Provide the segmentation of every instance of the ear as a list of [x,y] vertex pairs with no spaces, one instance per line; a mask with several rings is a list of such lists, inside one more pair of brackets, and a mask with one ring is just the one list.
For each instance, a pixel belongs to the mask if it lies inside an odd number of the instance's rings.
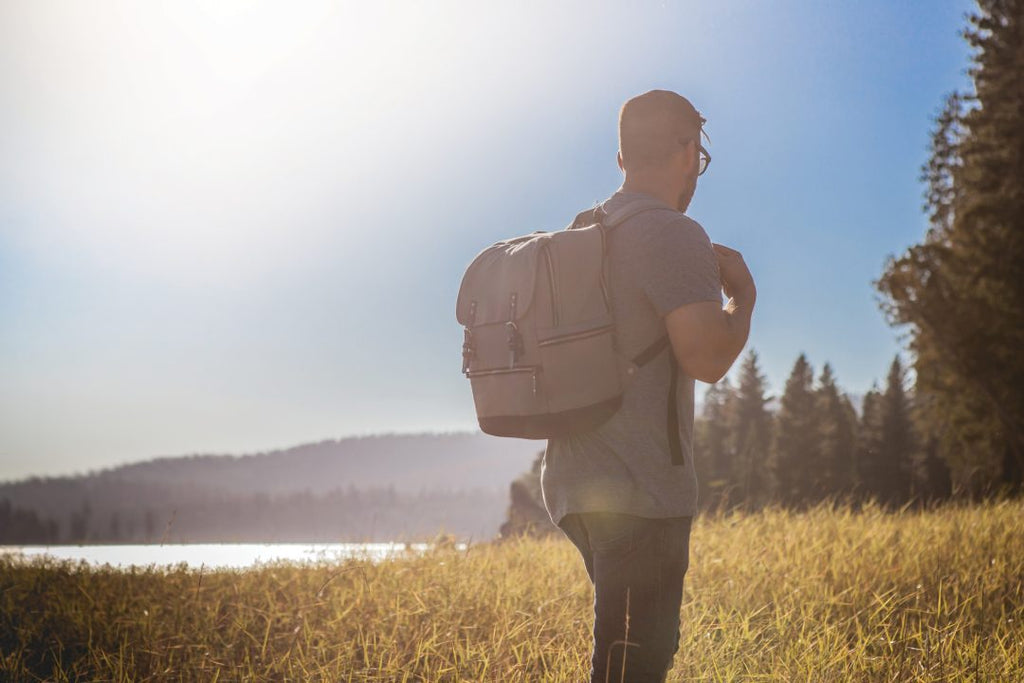
[[691,171],[696,174],[698,168],[699,160],[696,145],[696,141],[691,138],[682,146],[683,162],[685,171],[688,175]]
[[617,164],[619,168],[623,173],[625,172],[621,151],[617,151]]

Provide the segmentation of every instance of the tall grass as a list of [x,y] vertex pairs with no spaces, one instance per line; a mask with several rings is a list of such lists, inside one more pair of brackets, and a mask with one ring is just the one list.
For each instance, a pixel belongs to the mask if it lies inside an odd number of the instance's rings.
[[[588,670],[591,590],[574,548],[560,538],[475,545],[464,551],[448,548],[377,564],[361,560],[309,566],[270,565],[247,571],[200,571],[178,568],[124,571],[45,561],[0,560],[0,680],[195,681],[262,680],[385,681],[500,681],[583,680]],[[778,510],[697,520],[694,526],[682,616],[682,640],[670,681],[1008,681],[1024,679],[1024,503],[1017,501],[890,515],[872,507],[859,512],[821,507],[802,514]]]

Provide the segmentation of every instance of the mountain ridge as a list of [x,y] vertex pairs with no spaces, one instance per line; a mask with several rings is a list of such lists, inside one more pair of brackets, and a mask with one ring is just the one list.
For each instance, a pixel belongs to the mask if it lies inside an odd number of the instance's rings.
[[[198,453],[156,457],[76,474],[36,476],[0,482],[0,497],[6,489],[43,482],[105,480],[115,479],[130,482],[166,483],[188,481],[188,472],[227,475],[250,469],[268,472],[279,466],[286,468],[287,477],[273,479],[249,488],[237,480],[211,481],[205,477],[202,483],[233,491],[276,493],[309,491],[322,492],[350,485],[360,488],[379,488],[393,486],[398,490],[414,492],[429,489],[505,487],[513,479],[527,469],[536,453],[544,448],[544,442],[492,437],[478,432],[426,433],[355,436],[308,442],[289,447],[251,453]],[[445,465],[453,468],[446,475],[442,469]],[[335,474],[338,478],[325,478],[323,474]]]
[[483,537],[495,534],[507,507],[510,483],[527,470],[542,446],[542,442],[498,438],[471,432],[440,434],[404,434],[330,439],[253,454],[200,454],[161,457],[72,476],[31,478],[0,484],[0,500],[58,525],[58,538],[70,541],[159,540],[163,526],[174,527],[174,538],[195,540],[283,540],[397,538],[412,534],[422,538],[443,529],[464,536]]

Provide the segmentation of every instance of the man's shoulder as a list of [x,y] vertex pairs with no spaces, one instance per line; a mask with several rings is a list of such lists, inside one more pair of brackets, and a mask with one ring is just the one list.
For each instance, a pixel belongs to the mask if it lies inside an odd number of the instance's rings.
[[[685,237],[708,240],[707,234],[699,223],[684,213],[666,204],[659,207],[655,207],[642,211],[627,219],[621,227],[628,227],[624,231],[642,238],[666,241],[676,241]],[[633,201],[655,199],[649,195],[633,192],[624,192],[620,190],[611,196],[603,205],[606,212],[611,213]]]
[[681,212],[669,209],[648,211],[634,217],[636,224],[628,226],[628,232],[635,236],[636,242],[650,250],[658,251],[665,250],[671,252],[679,250],[704,249],[710,248],[710,239],[703,227],[695,220]]
[[681,236],[685,237],[709,239],[703,227],[694,219],[681,212],[673,210],[649,212],[649,219],[645,227],[652,235],[665,239],[677,238]]

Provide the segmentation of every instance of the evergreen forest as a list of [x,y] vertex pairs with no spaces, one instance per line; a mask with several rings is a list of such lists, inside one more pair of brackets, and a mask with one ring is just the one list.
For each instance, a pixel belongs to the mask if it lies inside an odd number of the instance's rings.
[[797,358],[780,397],[770,396],[754,350],[750,350],[743,359],[735,385],[727,379],[710,387],[706,393],[702,418],[695,421],[694,455],[702,507],[716,509],[741,506],[752,510],[772,503],[799,508],[828,501],[856,503],[870,498],[891,508],[949,498],[954,492],[952,471],[924,437],[918,410],[901,359],[893,358],[884,388],[873,388],[862,398],[860,412],[839,385],[830,365],[825,363],[817,374],[804,353]]
[[775,411],[753,349],[743,359],[735,386],[725,381],[709,388],[696,440],[696,455],[705,506],[762,506],[770,501],[798,507],[829,500],[876,500],[892,508],[956,496],[970,498],[1020,492],[1024,467],[1024,3],[1012,0],[982,0],[963,34],[972,48],[971,91],[949,93],[934,122],[929,157],[921,172],[929,227],[921,242],[887,259],[875,284],[886,319],[906,336],[909,368],[895,357],[883,385],[868,392],[857,412],[826,362],[818,375],[803,353],[796,359]]

